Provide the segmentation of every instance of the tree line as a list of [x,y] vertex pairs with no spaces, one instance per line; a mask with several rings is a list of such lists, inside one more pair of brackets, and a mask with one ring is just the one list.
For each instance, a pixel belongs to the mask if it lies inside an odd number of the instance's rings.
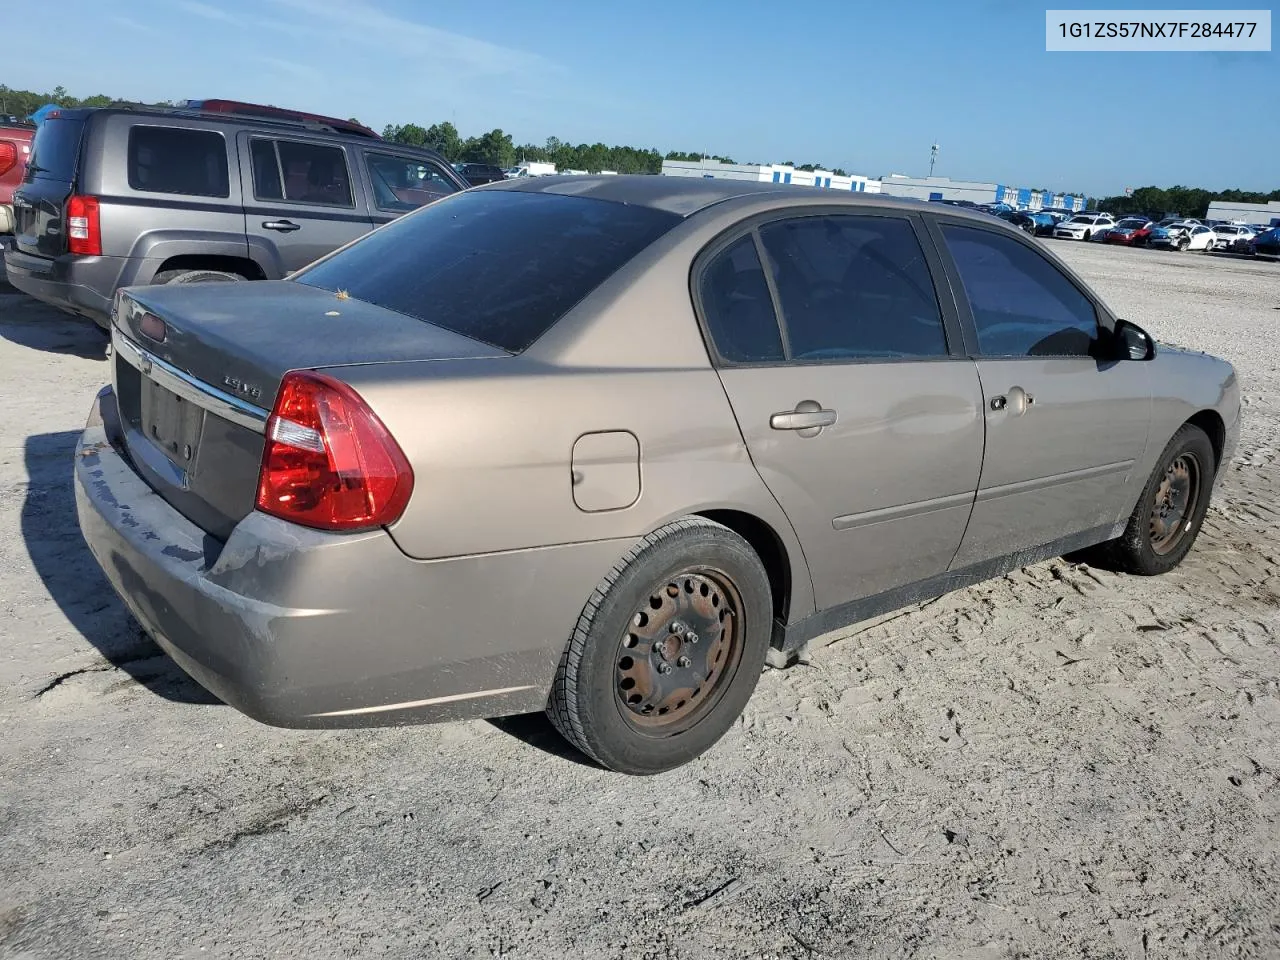
[[1188,217],[1205,218],[1210,203],[1216,201],[1259,204],[1280,200],[1280,190],[1274,190],[1268,193],[1230,189],[1216,192],[1198,188],[1179,186],[1165,188],[1146,186],[1134,190],[1132,194],[1102,198],[1096,201],[1096,208],[1117,215],[1135,214],[1154,215],[1175,214]]

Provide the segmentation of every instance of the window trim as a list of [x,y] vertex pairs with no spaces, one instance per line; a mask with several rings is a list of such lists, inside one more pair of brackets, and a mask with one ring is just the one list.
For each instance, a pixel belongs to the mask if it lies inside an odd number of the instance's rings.
[[1100,300],[1093,296],[1069,267],[1041,246],[1040,242],[1027,237],[1017,228],[1003,228],[966,218],[930,213],[925,220],[936,250],[950,281],[955,308],[960,316],[968,349],[968,358],[973,360],[1032,361],[1097,359],[1088,354],[1035,356],[1027,355],[997,355],[981,353],[977,328],[959,270],[952,256],[942,231],[944,225],[964,227],[1004,237],[1020,244],[1041,258],[1067,280],[1071,285],[1093,308],[1101,339],[1115,330],[1115,317]]
[[370,190],[370,209],[377,214],[386,215],[403,215],[421,207],[416,207],[410,210],[390,210],[379,205],[375,186],[373,182],[373,172],[368,165],[372,157],[383,157],[408,164],[413,163],[432,166],[438,171],[442,180],[454,187],[453,192],[438,198],[443,199],[461,192],[467,188],[459,185],[445,173],[443,164],[430,158],[417,157],[389,150],[367,148],[360,151],[364,176],[367,180]]
[[[962,320],[957,312],[950,279],[935,247],[935,241],[919,213],[886,207],[845,204],[824,204],[820,205],[779,207],[744,218],[713,237],[694,257],[690,269],[689,290],[696,318],[713,368],[757,368],[811,366],[843,366],[873,364],[950,362],[969,358]],[[833,216],[904,220],[909,225],[922,252],[938,306],[947,353],[936,356],[792,359],[786,320],[759,233],[760,228],[775,222]],[[784,356],[780,361],[737,361],[725,358],[720,352],[711,333],[701,295],[701,280],[710,265],[722,251],[747,235],[751,235],[769,289]]]
[[[309,140],[302,138],[253,133],[247,135],[247,146],[250,163],[249,175],[254,201],[265,204],[286,204],[294,207],[313,208],[327,210],[361,212],[356,187],[356,180],[352,175],[351,164],[346,145],[342,144]],[[287,199],[287,190],[279,148],[280,142],[289,142],[317,148],[337,150],[342,157],[347,173],[350,202],[346,205]],[[252,162],[252,150],[254,140],[263,140],[271,144],[275,156],[282,196],[278,198],[261,197],[258,193],[258,186]]]
[[[235,196],[233,189],[235,185],[232,174],[233,167],[228,147],[228,140],[224,131],[212,128],[160,123],[133,123],[128,125],[125,141],[125,182],[131,192],[168,197],[182,197],[197,198],[201,200],[229,200]],[[222,140],[226,178],[227,193],[215,195],[206,193],[179,193],[171,191],[159,191],[136,185],[134,181],[134,135],[139,129],[173,131],[212,135]],[[80,151],[83,151],[85,139],[82,131]]]

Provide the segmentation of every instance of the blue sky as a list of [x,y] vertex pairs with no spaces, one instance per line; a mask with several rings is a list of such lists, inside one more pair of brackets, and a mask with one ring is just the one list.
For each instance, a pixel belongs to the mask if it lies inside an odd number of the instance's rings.
[[[465,137],[499,126],[523,143],[560,139],[719,153],[744,161],[820,162],[871,176],[927,173],[930,142],[942,144],[936,174],[1106,195],[1145,184],[1280,189],[1277,53],[1086,54],[1044,52],[1044,5],[1015,0],[803,3],[774,0],[644,0],[640,3],[498,0],[441,4],[400,0],[57,0],[65,27],[53,42],[4,43],[0,81],[16,88],[50,89],[59,83],[81,96],[100,92],[132,99],[238,98],[354,117],[378,129],[388,122],[452,120]],[[47,13],[26,1],[4,13],[9,37],[47,35]]]

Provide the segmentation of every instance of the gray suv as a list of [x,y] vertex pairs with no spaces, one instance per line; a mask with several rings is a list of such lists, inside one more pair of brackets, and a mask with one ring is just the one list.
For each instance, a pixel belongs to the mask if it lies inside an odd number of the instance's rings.
[[32,296],[107,327],[114,293],[118,287],[150,284],[279,279],[400,215],[469,186],[436,152],[385,142],[356,123],[285,112],[271,118],[197,106],[178,108],[122,107],[62,110],[50,115],[37,132],[25,181],[14,197],[16,245],[4,255],[9,283]]

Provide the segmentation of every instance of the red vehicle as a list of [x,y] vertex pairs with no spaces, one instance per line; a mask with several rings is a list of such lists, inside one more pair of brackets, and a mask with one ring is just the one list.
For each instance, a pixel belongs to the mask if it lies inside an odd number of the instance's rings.
[[35,130],[34,126],[0,120],[0,236],[12,233],[14,226],[12,203],[13,194],[24,178],[31,149],[31,143]]
[[1125,218],[1108,230],[1104,239],[1106,243],[1115,243],[1133,246],[1146,246],[1155,224],[1146,218]]

